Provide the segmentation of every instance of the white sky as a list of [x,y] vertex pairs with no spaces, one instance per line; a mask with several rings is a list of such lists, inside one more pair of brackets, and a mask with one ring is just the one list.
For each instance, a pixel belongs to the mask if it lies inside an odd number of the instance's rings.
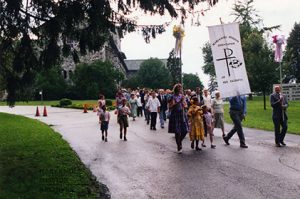
[[[234,17],[229,15],[232,13],[233,4],[237,0],[219,0],[219,3],[205,14],[205,16],[200,16],[201,26],[191,26],[191,20],[186,20],[185,31],[185,35],[183,42],[182,56],[183,66],[183,72],[188,73],[198,73],[200,78],[206,88],[209,79],[207,75],[203,74],[202,69],[203,63],[202,48],[204,44],[209,40],[207,26],[220,24],[219,18],[221,17],[224,23],[233,21]],[[141,32],[137,32],[125,35],[121,43],[121,48],[128,59],[147,59],[151,57],[164,58],[168,58],[169,53],[175,44],[175,39],[172,34],[173,25],[179,24],[179,21],[173,20],[172,24],[167,29],[165,33],[158,35],[156,39],[151,39],[150,43],[146,45]],[[295,22],[300,23],[300,0],[254,0],[254,6],[263,20],[264,25],[267,26],[281,25],[281,30],[273,32],[271,36],[277,34],[282,34],[288,36]],[[169,17],[140,17],[139,23],[144,24],[161,24],[165,22],[170,21]],[[197,10],[206,9],[208,5],[204,4]]]

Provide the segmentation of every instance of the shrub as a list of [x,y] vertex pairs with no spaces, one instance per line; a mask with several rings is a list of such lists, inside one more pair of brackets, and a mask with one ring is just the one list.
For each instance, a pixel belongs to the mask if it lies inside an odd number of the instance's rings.
[[106,101],[106,106],[112,106],[112,100],[108,99]]
[[72,104],[72,101],[70,99],[64,98],[59,101],[61,102],[59,102],[61,107],[67,106]]

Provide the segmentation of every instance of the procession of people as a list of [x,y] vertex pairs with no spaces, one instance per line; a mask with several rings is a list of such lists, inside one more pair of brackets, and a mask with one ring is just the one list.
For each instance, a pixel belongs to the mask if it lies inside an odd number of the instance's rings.
[[[206,147],[206,137],[209,142],[212,149],[216,148],[214,141],[214,129],[220,127],[223,139],[226,145],[230,145],[229,141],[236,132],[240,141],[240,148],[249,148],[246,144],[242,123],[246,116],[247,110],[246,96],[242,95],[234,96],[229,98],[229,114],[233,124],[232,128],[226,135],[224,125],[224,104],[220,91],[215,91],[212,97],[207,89],[203,89],[203,93],[199,86],[195,90],[186,89],[184,91],[181,84],[175,84],[172,91],[168,89],[157,89],[159,90],[143,89],[130,90],[122,89],[118,90],[116,97],[116,106],[115,113],[117,116],[117,121],[120,127],[120,138],[127,142],[127,129],[129,126],[129,117],[133,123],[138,118],[142,118],[150,126],[150,130],[157,131],[157,120],[159,120],[159,125],[162,130],[168,123],[168,133],[174,134],[178,153],[182,153],[182,142],[188,133],[192,149],[199,151]],[[273,109],[273,120],[275,132],[275,144],[277,147],[286,146],[284,139],[287,129],[287,116],[286,112],[288,105],[286,97],[280,93],[280,86],[276,86],[275,91],[270,97],[270,102]],[[106,109],[104,96],[100,94],[98,102],[98,112],[100,127],[102,134],[102,140],[107,142],[107,134],[110,117],[109,113]]]

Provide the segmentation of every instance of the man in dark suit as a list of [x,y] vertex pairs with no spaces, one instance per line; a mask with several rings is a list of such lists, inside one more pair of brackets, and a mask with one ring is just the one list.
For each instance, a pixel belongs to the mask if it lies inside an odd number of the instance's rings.
[[230,116],[232,120],[234,125],[230,132],[225,136],[224,135],[223,139],[227,145],[231,145],[229,143],[230,138],[236,133],[237,133],[240,140],[240,147],[243,148],[248,148],[248,147],[245,142],[245,137],[243,131],[242,124],[242,120],[245,119],[246,114],[247,110],[246,102],[246,98],[243,94],[242,96],[238,96],[232,97],[229,98],[230,108]]
[[[275,91],[274,93],[270,95],[270,102],[273,109],[272,119],[273,119],[275,134],[275,143],[277,147],[286,146],[285,142],[284,144],[284,140],[287,130],[287,122],[288,118],[286,112],[288,106],[288,102],[286,97],[279,91],[281,91],[281,87],[279,86],[275,86]],[[282,129],[280,130],[280,125]]]

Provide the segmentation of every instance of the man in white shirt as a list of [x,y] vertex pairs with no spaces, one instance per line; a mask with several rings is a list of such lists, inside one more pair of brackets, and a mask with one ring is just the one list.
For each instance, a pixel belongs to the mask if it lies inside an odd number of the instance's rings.
[[205,90],[203,91],[204,93],[203,98],[204,106],[205,104],[207,108],[210,109],[211,109],[211,97],[207,89],[203,89]]
[[151,117],[150,130],[156,130],[156,127],[157,113],[161,112],[160,111],[160,107],[161,105],[158,98],[157,99],[156,94],[154,91],[150,94],[153,96],[149,98],[146,107],[148,107],[148,109],[150,113]]
[[137,107],[138,105],[137,114],[138,118],[139,116],[143,117],[143,106],[141,100],[140,94],[138,93],[136,94],[137,98]]

